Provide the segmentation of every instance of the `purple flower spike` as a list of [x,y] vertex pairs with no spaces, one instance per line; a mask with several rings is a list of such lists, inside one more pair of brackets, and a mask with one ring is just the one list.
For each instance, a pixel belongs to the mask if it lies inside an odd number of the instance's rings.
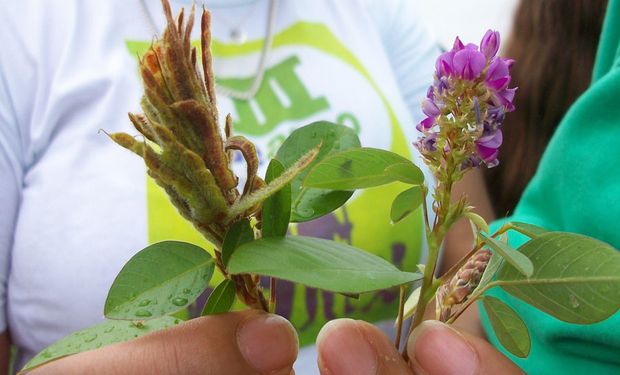
[[467,80],[473,80],[479,76],[485,67],[486,61],[484,54],[472,48],[466,48],[454,54],[453,64],[455,72],[460,78]]
[[415,127],[423,134],[415,144],[418,149],[439,180],[447,178],[441,167],[447,164],[461,165],[460,173],[484,165],[490,168],[497,165],[499,149],[503,141],[503,134],[501,126],[507,113],[516,109],[513,104],[516,88],[508,88],[511,82],[510,69],[515,61],[497,56],[501,37],[497,31],[488,30],[482,39],[479,47],[473,43],[465,44],[457,37],[451,50],[443,53],[437,59],[434,83],[427,92],[427,97],[422,104],[422,110],[427,117]]
[[498,31],[488,30],[482,39],[480,46],[480,50],[486,57],[488,59],[494,58],[499,49],[500,40],[500,36]]

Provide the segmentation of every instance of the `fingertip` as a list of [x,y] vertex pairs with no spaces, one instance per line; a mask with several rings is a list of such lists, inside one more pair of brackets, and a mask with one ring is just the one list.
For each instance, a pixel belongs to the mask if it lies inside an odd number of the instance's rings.
[[407,353],[411,361],[411,366],[417,373],[454,375],[459,374],[465,375],[475,374],[479,366],[479,362],[478,353],[462,335],[447,325],[436,321],[425,321],[415,329],[409,339],[407,347]]
[[317,342],[319,367],[322,374],[347,375],[373,375],[377,373],[378,364],[377,353],[367,339],[356,321],[351,319],[339,319],[328,322],[321,330],[317,338]]
[[279,315],[259,313],[261,314],[253,314],[240,323],[237,329],[237,343],[240,352],[248,364],[260,373],[267,374],[281,373],[289,374],[291,370],[298,353],[298,338],[295,330],[289,321]]

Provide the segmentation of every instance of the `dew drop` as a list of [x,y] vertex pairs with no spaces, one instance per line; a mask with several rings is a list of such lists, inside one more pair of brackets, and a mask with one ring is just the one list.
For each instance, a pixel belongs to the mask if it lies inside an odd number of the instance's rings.
[[98,335],[93,333],[93,334],[87,336],[84,340],[84,342],[89,343],[95,340],[98,336]]
[[111,333],[114,329],[115,327],[114,326],[110,326],[108,327],[103,331],[106,333]]
[[309,218],[313,216],[314,212],[314,210],[310,208],[303,208],[297,210],[297,215],[304,218]]
[[186,289],[183,289],[183,293],[186,294],[190,294],[191,292],[192,291],[188,288],[184,288]]
[[132,293],[132,295],[131,293],[128,297],[129,301],[132,301],[136,299],[136,295]]
[[151,302],[151,300],[145,299],[147,300],[142,300],[138,305],[138,306],[143,307],[148,306]]
[[571,294],[569,298],[570,299],[570,303],[571,307],[575,308],[576,310],[580,305],[580,304],[576,296]]
[[183,306],[187,304],[188,303],[188,299],[182,297],[179,297],[172,299],[171,303],[177,306]]
[[150,311],[146,310],[139,310],[135,312],[135,316],[138,317],[148,317],[152,316],[152,313]]

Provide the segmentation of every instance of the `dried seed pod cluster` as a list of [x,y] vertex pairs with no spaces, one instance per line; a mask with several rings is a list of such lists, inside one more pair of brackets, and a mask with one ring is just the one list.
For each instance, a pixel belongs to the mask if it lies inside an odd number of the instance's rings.
[[478,285],[483,274],[490,260],[492,253],[487,249],[483,249],[476,252],[457,272],[452,278],[449,283],[444,283],[437,292],[436,299],[437,300],[436,309],[437,319],[443,322],[448,321],[454,314],[469,298]]

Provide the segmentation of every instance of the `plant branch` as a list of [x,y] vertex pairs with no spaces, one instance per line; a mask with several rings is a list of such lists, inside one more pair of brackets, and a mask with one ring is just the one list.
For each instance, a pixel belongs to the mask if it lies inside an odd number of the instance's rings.
[[400,286],[399,302],[398,323],[396,329],[395,348],[396,346],[397,351],[400,350],[400,344],[404,318],[404,313],[405,295],[406,287],[404,284]]

